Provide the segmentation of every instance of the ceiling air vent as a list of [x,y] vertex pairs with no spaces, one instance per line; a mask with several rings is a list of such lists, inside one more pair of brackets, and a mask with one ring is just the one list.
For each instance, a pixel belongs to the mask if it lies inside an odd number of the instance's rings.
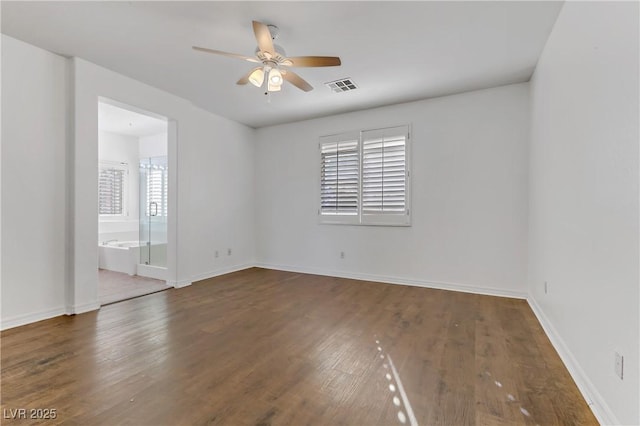
[[356,84],[355,84],[351,78],[346,78],[334,81],[325,83],[326,86],[330,88],[334,92],[339,93],[353,90],[357,88]]

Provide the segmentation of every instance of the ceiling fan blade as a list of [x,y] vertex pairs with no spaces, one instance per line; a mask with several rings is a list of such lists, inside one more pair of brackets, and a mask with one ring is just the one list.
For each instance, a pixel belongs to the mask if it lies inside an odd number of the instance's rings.
[[238,80],[236,84],[239,85],[245,85],[249,82],[249,78],[254,71],[263,67],[257,67],[251,70]]
[[341,65],[341,61],[339,57],[315,56],[303,56],[299,57],[290,57],[286,59],[292,63],[289,65],[286,61],[282,64],[296,67],[318,67],[339,66]]
[[287,70],[286,74],[283,71],[282,75],[284,79],[300,89],[306,92],[313,90],[313,88],[308,82],[303,79],[298,75],[291,70]]
[[241,59],[251,62],[260,63],[260,60],[254,57],[250,57],[238,54],[231,53],[217,50],[210,49],[196,46],[192,46],[193,50],[209,53],[225,56]]
[[253,28],[254,32],[260,51],[264,52],[268,52],[271,56],[275,56],[275,51],[272,39],[271,34],[267,25],[257,21],[253,21]]

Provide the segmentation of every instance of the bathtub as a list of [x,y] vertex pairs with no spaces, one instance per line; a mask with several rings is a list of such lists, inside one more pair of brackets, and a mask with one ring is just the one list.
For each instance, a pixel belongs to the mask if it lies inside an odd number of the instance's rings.
[[140,245],[139,241],[109,241],[99,244],[99,268],[119,272],[126,273],[130,275],[136,275],[137,271],[137,267],[140,257]]
[[125,248],[136,248],[141,246],[139,241],[124,241],[120,242],[116,241],[116,242],[107,243],[106,246],[112,247]]
[[162,280],[166,280],[166,267],[140,264],[140,256],[143,249],[146,253],[151,249],[151,255],[159,262],[166,262],[166,243],[154,244],[147,247],[143,241],[142,245],[139,241],[125,241],[111,240],[99,244],[99,268],[102,269],[125,273],[131,275],[137,275]]

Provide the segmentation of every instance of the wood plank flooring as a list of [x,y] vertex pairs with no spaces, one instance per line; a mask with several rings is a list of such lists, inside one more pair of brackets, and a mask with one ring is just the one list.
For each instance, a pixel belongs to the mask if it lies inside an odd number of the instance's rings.
[[98,293],[100,305],[104,305],[169,289],[165,281],[139,276],[131,276],[127,274],[103,269],[98,269]]
[[[179,290],[173,289],[103,307],[100,311],[69,317],[61,317],[1,332],[1,403],[4,424],[129,425],[186,425],[195,424],[246,425],[411,425],[412,421],[401,387],[419,425],[553,425],[591,425],[596,421],[525,301],[437,290],[267,270],[255,268],[207,280]],[[56,418],[47,420],[6,418],[19,408],[32,409],[56,409]]]

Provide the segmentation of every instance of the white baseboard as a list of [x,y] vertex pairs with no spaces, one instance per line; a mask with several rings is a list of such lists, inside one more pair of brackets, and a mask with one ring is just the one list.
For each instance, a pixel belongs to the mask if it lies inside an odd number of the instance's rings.
[[319,268],[296,267],[287,265],[278,265],[263,263],[256,263],[254,266],[262,268],[326,276],[385,283],[390,284],[395,284],[454,291],[477,294],[511,298],[526,299],[527,295],[525,291],[518,291],[502,289],[490,287],[483,287],[466,284],[436,281],[398,277],[330,270]]
[[100,303],[97,301],[93,302],[90,302],[77,305],[72,305],[68,306],[64,313],[64,314],[69,315],[73,315],[80,314],[100,309]]
[[583,370],[562,338],[538,304],[532,297],[528,297],[527,300],[531,308],[545,332],[577,386],[595,416],[601,425],[616,425],[621,424],[612,411]]
[[254,267],[256,265],[253,263],[243,263],[245,264],[234,265],[217,269],[213,271],[195,275],[192,277],[191,282],[194,282],[216,277],[222,275],[243,270]]
[[168,286],[170,286],[176,288],[181,288],[186,287],[192,284],[192,281],[188,280],[178,280],[180,281],[167,280],[166,282]]
[[59,307],[52,309],[10,317],[5,319],[2,319],[0,329],[5,330],[16,327],[48,319],[62,315],[66,312],[64,307]]

